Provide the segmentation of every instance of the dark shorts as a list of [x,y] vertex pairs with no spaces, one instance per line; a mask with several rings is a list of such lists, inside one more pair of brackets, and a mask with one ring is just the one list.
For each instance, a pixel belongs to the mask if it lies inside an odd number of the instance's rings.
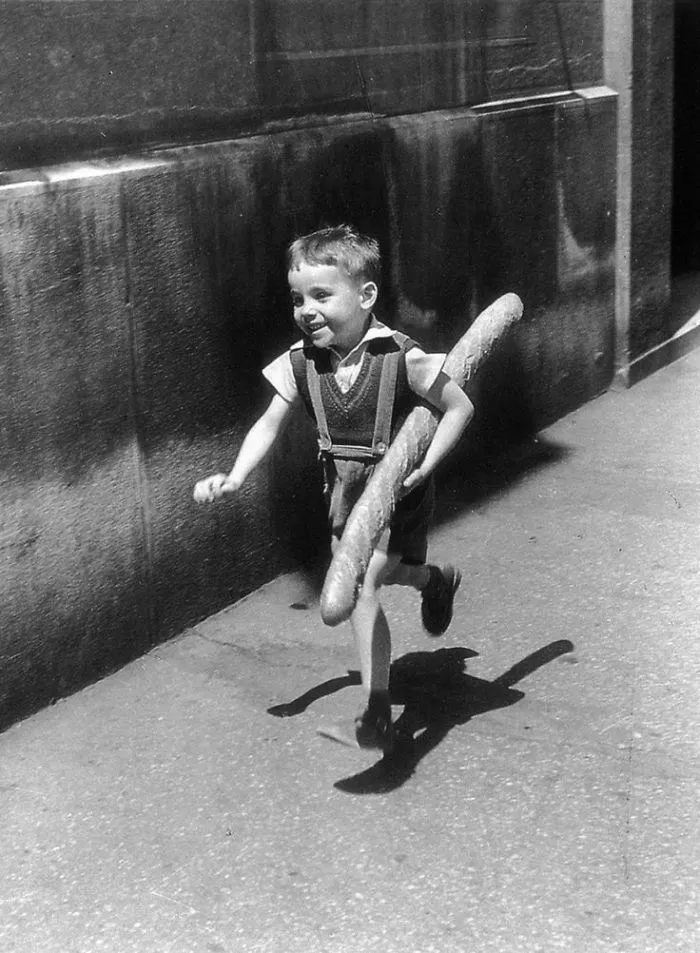
[[[434,509],[434,484],[431,477],[397,503],[390,525],[388,552],[399,555],[403,563],[414,565],[424,565],[427,555],[427,536]],[[374,469],[374,465],[356,461],[325,459],[324,463],[325,497],[328,510],[331,536],[340,541],[347,520],[355,504],[360,497]]]

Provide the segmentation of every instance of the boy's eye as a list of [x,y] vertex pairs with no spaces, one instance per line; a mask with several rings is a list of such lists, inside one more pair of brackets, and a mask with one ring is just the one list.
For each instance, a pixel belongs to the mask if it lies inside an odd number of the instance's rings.
[[315,298],[320,301],[324,300],[329,296],[327,292],[323,291],[322,291],[315,293]]
[[299,296],[293,295],[291,298],[292,304],[294,308],[302,307],[301,306],[304,300]]

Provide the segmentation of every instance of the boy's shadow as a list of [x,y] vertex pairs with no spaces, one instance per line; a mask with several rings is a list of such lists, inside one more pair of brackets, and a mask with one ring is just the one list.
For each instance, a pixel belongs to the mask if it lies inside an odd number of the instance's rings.
[[[390,691],[392,705],[404,705],[404,710],[395,723],[397,742],[394,750],[366,770],[337,782],[334,787],[346,792],[360,794],[388,792],[401,786],[412,776],[418,763],[443,740],[453,727],[464,724],[476,715],[511,705],[523,698],[525,694],[511,687],[537,669],[574,648],[569,640],[558,640],[547,645],[526,657],[496,679],[490,682],[470,675],[465,671],[466,660],[479,654],[463,647],[443,648],[438,650],[410,653],[394,661],[391,666]],[[289,703],[274,706],[267,711],[278,717],[288,717],[301,713],[314,701],[349,686],[361,684],[359,672],[349,671],[347,675],[329,680],[311,689]]]

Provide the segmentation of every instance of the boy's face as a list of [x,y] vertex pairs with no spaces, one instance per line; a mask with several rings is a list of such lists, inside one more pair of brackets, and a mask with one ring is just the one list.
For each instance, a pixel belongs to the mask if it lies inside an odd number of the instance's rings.
[[342,355],[349,353],[361,339],[365,332],[369,315],[377,297],[377,285],[373,282],[364,282],[352,278],[334,265],[313,264],[302,262],[292,269],[288,276],[296,323],[304,334],[316,347],[333,349]]

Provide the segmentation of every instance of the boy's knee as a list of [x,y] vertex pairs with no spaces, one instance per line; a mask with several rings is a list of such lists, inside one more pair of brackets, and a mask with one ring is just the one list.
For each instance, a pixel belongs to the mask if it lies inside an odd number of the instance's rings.
[[386,586],[401,584],[402,576],[402,564],[398,558],[387,570],[384,575],[382,581],[382,585],[388,585]]
[[367,570],[362,589],[366,586],[376,591],[383,585],[387,584],[400,562],[400,557],[395,554],[390,554],[383,551],[375,551],[371,559]]

